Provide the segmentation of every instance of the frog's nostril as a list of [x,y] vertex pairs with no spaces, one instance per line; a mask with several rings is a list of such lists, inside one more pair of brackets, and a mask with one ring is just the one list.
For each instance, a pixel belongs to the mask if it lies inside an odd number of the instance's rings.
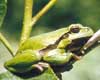
[[89,31],[89,28],[85,28],[85,31]]

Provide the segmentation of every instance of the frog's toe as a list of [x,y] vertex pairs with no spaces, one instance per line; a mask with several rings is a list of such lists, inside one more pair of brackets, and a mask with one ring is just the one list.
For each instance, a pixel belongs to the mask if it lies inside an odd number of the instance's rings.
[[45,68],[48,68],[49,66],[49,64],[48,63],[40,62],[31,66],[36,68],[41,72],[43,72]]
[[82,56],[78,56],[74,54],[72,54],[72,56],[75,60],[79,60],[83,57]]

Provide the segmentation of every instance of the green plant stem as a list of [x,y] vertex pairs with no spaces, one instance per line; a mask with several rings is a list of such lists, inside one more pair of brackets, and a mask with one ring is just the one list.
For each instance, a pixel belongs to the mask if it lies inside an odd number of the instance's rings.
[[8,41],[6,39],[2,34],[1,32],[0,35],[0,40],[5,46],[13,57],[14,57],[14,53],[12,48]]
[[31,24],[33,27],[36,23],[41,17],[42,16],[54,5],[57,0],[52,0],[41,10],[32,18],[32,22]]
[[40,18],[41,17],[54,5],[57,0],[52,0],[40,11],[32,18],[32,12],[33,0],[25,0],[25,8],[24,17],[23,26],[22,33],[20,41],[20,45],[26,40],[29,38],[32,28],[32,26],[36,25],[35,24]]
[[32,10],[33,4],[33,0],[25,0],[25,8],[24,17],[23,24],[21,37],[19,46],[27,39],[29,38],[32,27],[30,24],[31,24],[32,16]]

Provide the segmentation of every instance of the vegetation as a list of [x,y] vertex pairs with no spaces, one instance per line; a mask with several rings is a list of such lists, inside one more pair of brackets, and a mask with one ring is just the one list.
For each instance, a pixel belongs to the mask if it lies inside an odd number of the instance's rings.
[[[100,29],[100,21],[99,23],[100,17],[100,12],[99,5],[100,1],[96,0],[57,0],[57,2],[44,16],[40,18],[36,24],[34,26],[32,30],[31,36],[37,35],[42,33],[50,31],[55,30],[62,27],[67,26],[74,23],[80,23],[86,26],[92,27],[95,31],[99,29]],[[26,0],[8,0],[8,2],[5,1],[7,0],[0,0],[0,33],[1,31],[13,47],[14,48],[14,52],[16,52],[16,50],[19,45],[20,37],[23,23],[24,13],[24,7],[25,3],[23,2]],[[99,59],[100,54],[99,53],[100,45],[97,46],[97,47],[92,50],[81,60],[75,63],[73,68],[69,71],[66,71],[62,73],[62,79],[65,80],[99,80],[100,76],[99,70],[100,66],[99,61],[100,63],[100,57]],[[10,59],[12,57],[0,41],[0,65],[3,65],[1,66],[0,67],[0,80],[5,80],[6,78],[9,80],[19,80],[20,78],[11,74],[12,73],[6,72],[3,66],[4,62]],[[50,0],[34,0],[33,5],[34,5],[33,7],[32,14],[30,13],[29,12],[30,16],[33,16],[45,6]],[[47,75],[48,77],[52,76],[53,79],[51,80],[55,80],[52,74],[51,75]],[[34,80],[38,80],[38,78],[34,78]],[[4,15],[5,16],[5,20],[4,17]],[[28,36],[29,37],[30,33]],[[47,79],[42,79],[45,80]],[[6,7],[7,5],[7,9]],[[3,22],[3,24],[1,23]],[[41,78],[40,76],[39,78]],[[31,80],[33,80],[32,78]],[[6,17],[5,15],[6,14]],[[1,25],[2,24],[2,27]]]

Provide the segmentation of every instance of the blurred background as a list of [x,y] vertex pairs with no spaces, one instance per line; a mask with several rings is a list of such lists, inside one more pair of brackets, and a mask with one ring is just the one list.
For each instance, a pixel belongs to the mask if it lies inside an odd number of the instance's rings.
[[[32,31],[31,36],[40,34],[46,32],[47,32],[61,28],[61,27],[65,27],[71,24],[76,23],[80,23],[85,26],[88,26],[92,28],[96,31],[96,30],[100,29],[100,0],[58,0],[56,4],[37,22]],[[7,39],[10,42],[14,49],[16,51],[20,37],[21,32],[22,28],[23,17],[24,9],[24,0],[8,0],[7,7],[7,14],[6,14],[4,22],[2,26],[1,31]],[[11,57],[6,49],[3,45],[4,44],[0,43],[0,65],[4,65],[2,64]],[[50,1],[48,0],[34,0],[33,15],[34,16],[42,7]],[[2,66],[0,66],[0,72],[4,71]]]
[[[98,0],[58,0],[56,4],[39,20],[33,29],[33,31],[32,35],[36,34],[34,33],[39,34],[45,32],[51,31],[59,28],[67,26],[74,23],[80,23],[84,25],[85,26],[89,26],[93,28],[95,30],[99,29],[100,25],[100,1]],[[4,23],[2,29],[5,33],[9,34],[9,35],[12,39],[13,35],[15,40],[17,39],[18,41],[22,27],[23,16],[24,6],[24,0],[8,0],[7,8],[8,6],[7,12]],[[33,16],[42,8],[43,8],[44,5],[50,1],[48,0],[34,0],[33,15]],[[16,38],[15,36],[16,33]]]

